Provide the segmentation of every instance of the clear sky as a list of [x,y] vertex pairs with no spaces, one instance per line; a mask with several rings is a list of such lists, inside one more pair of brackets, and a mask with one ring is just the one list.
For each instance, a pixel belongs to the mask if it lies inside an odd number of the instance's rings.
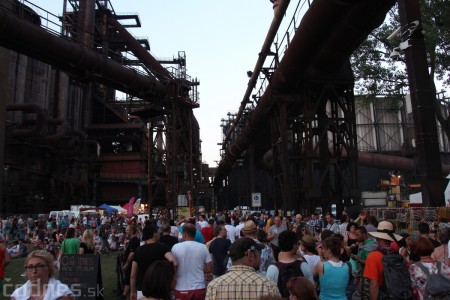
[[[178,51],[186,51],[187,74],[199,80],[200,108],[193,111],[200,124],[200,135],[202,142],[203,161],[213,166],[220,160],[219,145],[222,138],[220,124],[220,119],[226,117],[227,112],[237,112],[246,90],[248,80],[247,71],[253,71],[273,17],[272,3],[268,0],[245,0],[241,1],[221,0],[167,0],[163,1],[149,0],[110,0],[116,13],[138,13],[143,27],[128,29],[135,36],[148,38],[151,49],[151,54],[157,58],[170,58],[178,56]],[[56,15],[62,15],[63,0],[31,0],[29,1]],[[296,1],[291,1],[293,7]]]

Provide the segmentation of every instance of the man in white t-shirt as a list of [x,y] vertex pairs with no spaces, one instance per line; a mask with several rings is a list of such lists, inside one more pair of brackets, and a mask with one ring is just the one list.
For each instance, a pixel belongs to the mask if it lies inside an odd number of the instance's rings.
[[198,217],[198,223],[200,226],[200,230],[205,227],[208,226],[208,222],[205,220],[205,216],[204,214],[200,214]]
[[176,299],[204,299],[206,295],[206,282],[205,277],[210,280],[212,277],[212,261],[207,247],[203,244],[194,241],[196,232],[196,229],[194,225],[188,223],[183,226],[182,238],[183,242],[174,245],[171,250],[178,263],[177,275],[177,281],[175,289],[176,293]]
[[232,244],[235,240],[235,239],[239,238],[239,232],[236,232],[236,228],[232,225],[231,224],[231,219],[228,215],[225,219],[225,223],[226,223],[225,227],[227,231],[227,237],[231,242]]
[[245,216],[241,216],[239,220],[240,220],[240,223],[235,227],[235,231],[237,232],[239,236],[241,236],[240,233],[241,235],[241,230],[243,229],[246,219],[246,217]]

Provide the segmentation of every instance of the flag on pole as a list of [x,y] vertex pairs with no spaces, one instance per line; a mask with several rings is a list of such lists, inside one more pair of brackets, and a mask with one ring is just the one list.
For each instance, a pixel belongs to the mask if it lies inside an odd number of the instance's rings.
[[141,203],[141,198],[138,198],[134,204],[133,207],[133,213],[137,215],[138,214],[139,214],[140,207]]
[[127,216],[130,217],[133,213],[133,209],[135,198],[136,197],[132,197],[132,199],[131,197],[128,203],[127,212]]

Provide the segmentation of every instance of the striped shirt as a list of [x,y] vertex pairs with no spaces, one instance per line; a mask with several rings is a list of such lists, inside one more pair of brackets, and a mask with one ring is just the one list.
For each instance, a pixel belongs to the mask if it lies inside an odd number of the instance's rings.
[[255,271],[255,269],[249,266],[241,265],[235,265],[229,269],[227,273],[215,279],[207,285],[206,300],[233,299],[246,299],[250,300],[254,299],[257,300],[264,295],[271,295],[280,296],[280,294],[276,283],[269,279],[262,276]]
[[347,222],[345,222],[339,225],[339,233],[343,236],[347,235],[348,234],[347,229],[347,227],[349,223]]

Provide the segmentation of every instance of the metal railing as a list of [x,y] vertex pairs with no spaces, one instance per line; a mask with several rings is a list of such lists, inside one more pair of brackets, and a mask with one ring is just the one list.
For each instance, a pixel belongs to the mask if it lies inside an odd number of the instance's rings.
[[136,180],[142,181],[143,180],[148,180],[148,175],[146,174],[134,174],[114,173],[95,173],[91,175],[93,179],[115,180],[127,180],[131,181]]

